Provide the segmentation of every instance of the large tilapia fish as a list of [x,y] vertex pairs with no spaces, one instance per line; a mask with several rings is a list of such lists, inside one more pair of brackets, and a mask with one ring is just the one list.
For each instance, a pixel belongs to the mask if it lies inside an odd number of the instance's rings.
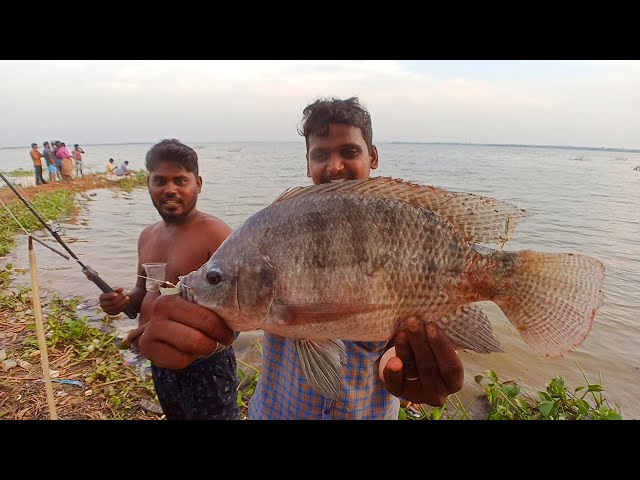
[[603,264],[597,260],[580,254],[493,250],[477,245],[509,240],[516,222],[527,214],[522,210],[496,199],[414,184],[390,178],[382,177],[298,188],[284,192],[271,205],[250,217],[228,237],[204,266],[180,280],[188,298],[218,313],[234,331],[262,330],[296,340],[305,376],[311,385],[329,398],[337,398],[344,345],[340,340],[369,341],[390,339],[403,325],[403,320],[412,314],[443,329],[458,347],[484,353],[501,351],[500,343],[494,334],[487,316],[473,302],[489,300],[495,302],[533,350],[546,356],[558,356],[580,344],[590,330],[597,310],[602,304]]

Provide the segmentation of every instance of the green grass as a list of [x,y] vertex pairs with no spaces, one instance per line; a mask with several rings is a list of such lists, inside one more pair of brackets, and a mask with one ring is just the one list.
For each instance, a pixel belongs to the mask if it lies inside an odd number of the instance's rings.
[[[74,202],[75,192],[61,189],[50,192],[39,193],[31,203],[35,211],[46,221],[55,220],[72,209]],[[3,206],[0,205],[0,256],[6,255],[14,245],[14,238],[16,234],[22,231],[20,227]],[[22,202],[16,201],[7,206],[13,215],[17,218],[27,231],[31,232],[42,228],[41,224]],[[134,175],[115,182],[112,188],[127,191],[147,186],[148,171],[136,171]]]
[[[586,383],[571,389],[566,386],[563,378],[557,375],[545,385],[545,390],[537,392],[537,396],[533,396],[514,381],[502,382],[494,371],[487,370],[487,376],[477,375],[474,381],[485,385],[484,392],[488,405],[486,419],[491,420],[621,420],[622,416],[618,404],[613,409],[603,395],[602,379],[597,383],[591,383],[581,366],[577,365]],[[399,419],[429,420],[450,419],[469,419],[468,411],[470,406],[464,407],[455,393],[448,397],[444,405],[440,408],[418,405],[409,410],[401,409]]]
[[[74,192],[63,190],[58,190],[51,192],[47,192],[39,194],[32,203],[33,208],[45,221],[55,219],[64,213],[70,211],[74,203]],[[22,231],[20,227],[5,208],[0,205],[0,256],[5,255],[10,251],[14,244],[14,238],[16,234]],[[38,220],[27,208],[22,202],[16,201],[6,206],[11,213],[15,216],[25,229],[30,232],[42,228],[42,224]]]
[[[140,398],[157,399],[150,374],[141,379],[132,367],[126,365],[115,342],[116,334],[110,333],[111,329],[104,331],[89,325],[89,317],[77,317],[76,311],[81,298],[60,299],[56,294],[47,297],[46,334],[48,349],[58,348],[65,351],[70,345],[74,351],[70,365],[86,362],[93,365],[82,381],[87,385],[100,387],[108,400],[108,405],[112,419],[129,419],[139,407]],[[25,337],[21,345],[21,354],[23,358],[28,358],[39,349],[37,339],[34,335]],[[31,323],[27,328],[35,331],[35,324]]]
[[[5,176],[10,177],[34,177],[35,173],[34,169],[26,170],[20,168],[20,169],[9,172],[3,172]],[[43,165],[43,172],[45,171]]]
[[[245,373],[245,369],[238,367],[237,369],[238,381],[237,404],[240,409],[241,415],[244,419],[248,417],[248,404],[250,399],[253,395],[258,381],[260,377],[261,371],[253,366],[238,360],[236,361],[246,368],[249,373]],[[258,350],[261,356],[263,353],[261,341],[259,341],[254,344],[254,348]]]
[[121,179],[115,183],[114,187],[126,191],[130,191],[136,188],[143,187],[147,187],[148,172],[143,170],[135,171],[133,175],[125,177]]
[[[98,329],[91,325],[89,317],[77,315],[77,308],[81,300],[78,296],[62,300],[57,294],[52,294],[42,301],[47,346],[50,352],[54,350],[65,351],[71,346],[72,353],[66,368],[77,366],[81,369],[83,384],[105,395],[110,419],[128,419],[139,415],[139,406],[141,399],[158,402],[150,373],[142,379],[133,367],[125,364],[115,340],[114,329],[107,323],[103,323],[104,328]],[[21,286],[12,287],[10,283],[10,275],[13,270],[12,264],[6,264],[4,268],[0,268],[0,311],[9,311],[17,320],[30,319],[25,331],[35,333],[29,334],[18,343],[4,347],[9,355],[29,361],[39,349],[33,317],[31,288]]]

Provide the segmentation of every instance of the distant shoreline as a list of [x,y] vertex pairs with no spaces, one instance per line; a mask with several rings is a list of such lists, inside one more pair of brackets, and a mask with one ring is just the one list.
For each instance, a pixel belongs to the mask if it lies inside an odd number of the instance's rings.
[[[386,142],[379,142],[379,144],[415,145],[441,145],[464,146],[510,147],[525,148],[556,149],[597,151],[608,152],[640,153],[640,149],[632,149],[612,147],[591,147],[552,145],[509,144],[495,144],[475,143],[453,142],[424,142],[392,141]],[[190,145],[213,144],[244,143],[298,143],[293,141],[278,141],[274,142],[268,141],[218,141],[210,142],[189,142]],[[113,143],[91,144],[82,144],[86,147],[95,146],[111,146],[134,145],[152,145],[157,142],[135,142]],[[14,146],[10,147],[0,147],[0,150],[19,149],[30,148],[30,146]]]
[[473,143],[451,142],[383,142],[390,144],[419,144],[442,145],[474,146],[503,147],[533,148],[548,149],[584,150],[593,151],[640,153],[640,149],[631,149],[612,147],[591,147],[569,146],[547,145],[512,144],[493,144]]

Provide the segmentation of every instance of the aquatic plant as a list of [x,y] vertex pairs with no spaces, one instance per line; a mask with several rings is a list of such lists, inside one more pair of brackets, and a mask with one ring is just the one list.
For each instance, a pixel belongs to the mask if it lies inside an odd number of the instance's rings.
[[134,172],[134,174],[120,179],[114,183],[113,188],[115,188],[126,191],[130,191],[136,188],[145,187],[147,186],[148,172],[139,170]]
[[[53,293],[46,300],[46,329],[47,347],[50,352],[63,352],[67,358],[63,369],[83,374],[82,382],[85,396],[89,390],[92,395],[104,396],[107,401],[104,405],[109,409],[109,419],[122,419],[133,418],[135,413],[140,411],[140,403],[142,399],[158,403],[150,373],[143,378],[130,366],[126,365],[115,340],[117,336],[111,329],[104,330],[91,326],[89,317],[79,317],[76,312],[81,299],[77,297],[62,299]],[[23,358],[32,358],[38,350],[37,338],[33,335],[27,335],[15,349],[15,353]],[[25,330],[35,330],[35,323],[30,323]]]
[[[236,361],[242,366],[237,368],[238,381],[237,402],[238,407],[240,408],[241,418],[246,419],[248,416],[248,404],[250,399],[253,395],[259,379],[260,378],[261,370],[253,366],[239,360]],[[254,343],[253,348],[256,348],[262,357],[263,352],[261,340],[259,340]]]
[[[603,395],[602,379],[597,383],[591,383],[582,368],[577,364],[585,380],[585,384],[577,386],[573,391],[566,386],[563,378],[557,375],[546,385],[545,390],[537,392],[537,399],[514,381],[501,381],[495,371],[487,370],[487,377],[478,374],[474,380],[480,384],[485,383],[486,419],[494,420],[618,420],[622,418],[619,406],[611,407]],[[469,419],[468,413],[470,406],[464,407],[455,394],[448,397],[444,405],[439,408],[411,404],[401,409],[400,419],[434,420],[443,419]]]
[[19,169],[8,172],[4,172],[5,176],[10,177],[30,177],[34,176],[34,169],[26,170],[19,168]]
[[[63,190],[57,190],[52,192],[44,192],[38,195],[31,203],[33,207],[44,220],[52,220],[67,212],[73,207],[74,197],[74,192]],[[22,231],[20,227],[5,208],[0,205],[0,255],[6,255],[14,245],[14,238],[16,234]],[[25,205],[18,201],[14,201],[6,206],[9,210],[27,230],[32,232],[43,227],[35,216],[29,211]]]

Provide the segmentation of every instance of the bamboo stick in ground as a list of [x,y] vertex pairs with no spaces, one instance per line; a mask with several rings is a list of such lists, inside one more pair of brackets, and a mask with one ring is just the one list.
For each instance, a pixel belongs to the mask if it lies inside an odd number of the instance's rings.
[[58,419],[53,392],[52,384],[49,367],[47,347],[41,308],[37,278],[35,250],[33,248],[33,239],[29,234],[29,256],[32,294],[32,298],[36,329],[40,353],[49,410],[49,415],[51,420],[56,420]]

